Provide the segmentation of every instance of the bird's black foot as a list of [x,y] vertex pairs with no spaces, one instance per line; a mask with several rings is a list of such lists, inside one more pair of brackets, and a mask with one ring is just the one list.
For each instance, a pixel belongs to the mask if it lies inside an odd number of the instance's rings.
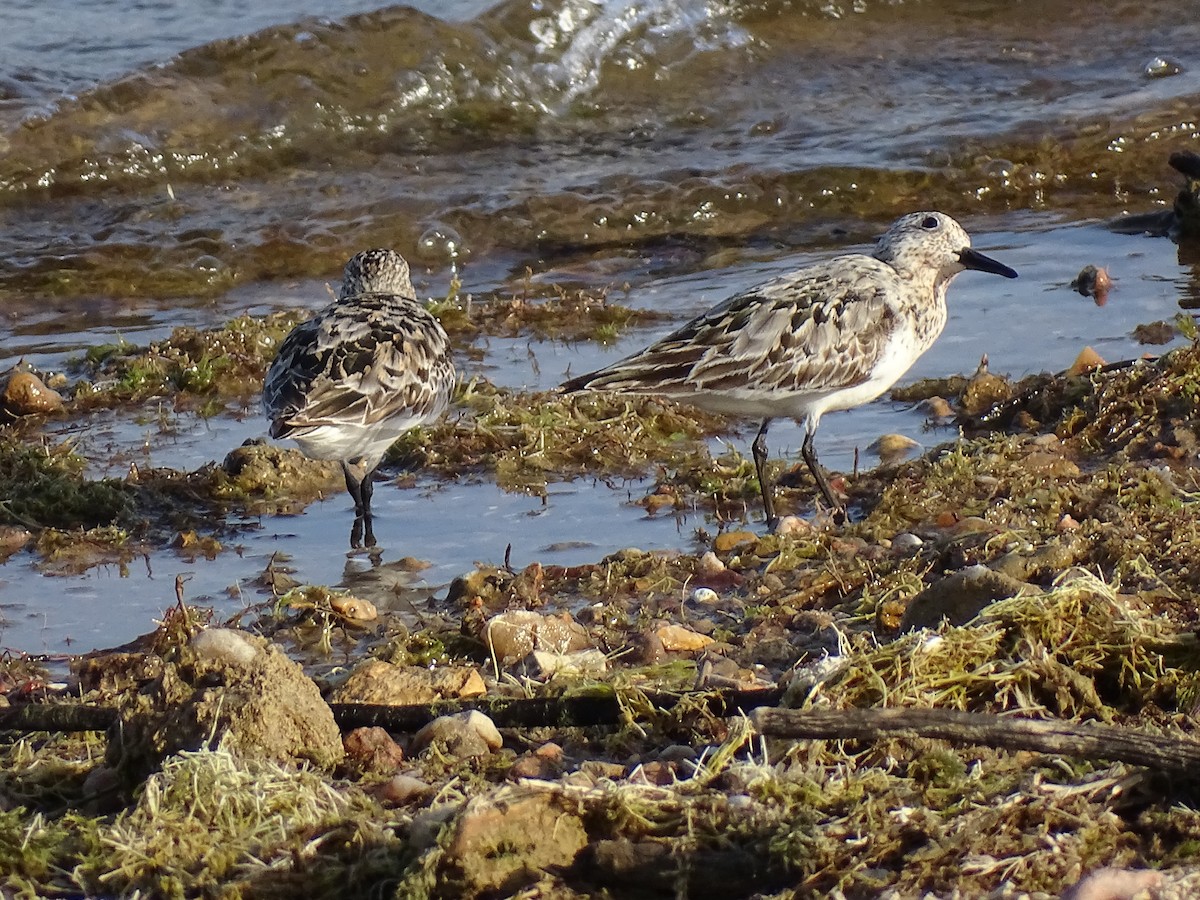
[[350,536],[350,547],[355,550],[366,548],[368,549],[376,547],[377,543],[373,530],[373,520],[370,512],[363,514],[357,514],[353,523]]

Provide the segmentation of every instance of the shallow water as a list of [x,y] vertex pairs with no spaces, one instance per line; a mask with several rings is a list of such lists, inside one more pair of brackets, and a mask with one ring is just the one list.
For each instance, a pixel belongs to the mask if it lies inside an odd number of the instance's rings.
[[[313,18],[370,9],[320,1],[259,3],[249,17],[233,4],[161,0],[120,16],[104,2],[76,15],[49,2],[17,9],[0,82],[0,368],[23,357],[43,369],[62,370],[87,347],[121,338],[142,345],[180,325],[215,326],[244,311],[320,305],[345,256],[367,245],[390,244],[414,260],[420,292],[441,297],[456,264],[467,292],[482,295],[534,280],[609,289],[611,297],[685,319],[729,295],[799,264],[865,246],[899,212],[939,206],[963,221],[981,249],[1020,271],[1017,282],[967,272],[951,287],[948,329],[904,380],[972,371],[985,353],[993,371],[1015,375],[1066,368],[1086,344],[1110,361],[1142,354],[1132,328],[1200,305],[1200,255],[1162,239],[1113,234],[1102,220],[1169,204],[1180,179],[1164,163],[1170,150],[1197,146],[1200,26],[1186,3],[1117,4],[1081,23],[1074,4],[1047,2],[1030,9],[1000,2],[732,4],[691,2],[426,3],[423,12],[398,7],[337,20]],[[39,576],[26,553],[0,567],[0,646],[39,652],[87,649],[130,639],[174,600],[174,576],[187,574],[187,595],[230,612],[261,596],[248,586],[276,550],[291,556],[301,582],[354,585],[388,601],[392,583],[441,585],[479,560],[499,564],[511,542],[514,564],[593,561],[622,546],[688,550],[704,517],[650,518],[631,504],[648,485],[552,484],[547,500],[503,493],[489,482],[377,489],[377,532],[386,550],[380,570],[342,553],[351,513],[344,494],[313,505],[302,516],[250,522],[238,552],[192,562],[163,547],[121,575],[104,567],[79,577]],[[50,434],[75,439],[97,475],[122,475],[131,462],[192,470],[266,430],[256,411],[206,420],[150,403],[140,410],[50,424]],[[483,359],[461,365],[507,387],[544,388],[639,347],[672,324],[626,332],[613,346],[483,338]],[[952,430],[925,431],[921,412],[884,400],[823,420],[817,448],[827,466],[845,471],[881,432],[903,432],[930,447],[954,438]],[[1086,263],[1108,266],[1117,286],[1101,308],[1066,287]],[[781,421],[770,432],[772,452],[795,456],[803,433]],[[432,562],[420,576],[390,574],[401,555]],[[728,440],[745,454],[753,427]]]

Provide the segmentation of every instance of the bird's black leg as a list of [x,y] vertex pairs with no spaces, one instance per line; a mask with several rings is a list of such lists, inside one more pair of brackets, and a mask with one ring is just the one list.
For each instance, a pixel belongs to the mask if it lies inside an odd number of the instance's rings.
[[817,459],[814,446],[814,439],[815,429],[807,429],[805,439],[802,446],[802,455],[808,466],[825,501],[834,512],[836,518],[840,519],[844,512],[844,504],[834,493],[822,468]]
[[376,539],[373,532],[373,522],[371,510],[371,501],[373,494],[373,480],[374,470],[367,471],[360,477],[355,476],[353,466],[344,460],[342,464],[347,489],[354,503],[355,509],[355,520],[351,530],[350,541],[352,549],[358,549],[364,546],[370,548],[376,546]]
[[364,505],[363,489],[364,482],[369,483],[369,478],[356,478],[350,464],[342,460],[342,465],[346,488],[354,503],[356,517],[362,516],[365,510]]
[[752,454],[760,486],[765,514],[768,528],[773,530],[777,524],[777,520],[774,509],[772,490],[768,478],[766,470],[767,454],[766,435],[771,419],[764,420],[752,445]]
[[368,548],[376,547],[376,540],[373,531],[373,518],[371,508],[371,501],[373,494],[374,468],[363,476],[360,485],[360,491],[363,509],[362,514],[365,528],[364,539],[364,545]]

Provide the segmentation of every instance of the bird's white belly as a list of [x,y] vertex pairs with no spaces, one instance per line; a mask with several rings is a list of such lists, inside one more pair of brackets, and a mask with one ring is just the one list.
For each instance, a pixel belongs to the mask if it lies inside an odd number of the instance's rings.
[[361,458],[369,460],[378,460],[396,440],[408,430],[410,423],[403,421],[398,423],[386,422],[368,426],[346,423],[313,426],[290,435],[308,458],[340,461]]
[[857,384],[822,389],[790,390],[758,386],[748,383],[739,388],[716,393],[698,392],[686,395],[672,394],[678,399],[709,411],[732,416],[752,418],[792,418],[798,420],[817,420],[827,411],[853,408],[878,398],[902,377],[927,347],[920,347],[913,334],[902,334],[893,339],[878,360],[869,378]]

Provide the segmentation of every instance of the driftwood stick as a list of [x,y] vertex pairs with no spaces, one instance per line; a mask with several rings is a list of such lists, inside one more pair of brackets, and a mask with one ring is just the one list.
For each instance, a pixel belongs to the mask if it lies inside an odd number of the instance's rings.
[[[439,716],[477,710],[489,716],[497,727],[581,727],[618,724],[621,719],[621,703],[618,694],[607,692],[602,694],[546,698],[483,698],[468,700],[439,701],[429,704],[402,706],[363,704],[331,704],[337,723],[344,729],[368,726],[379,726],[395,732],[415,731]],[[782,697],[782,689],[703,691],[675,693],[649,692],[645,695],[650,704],[658,710],[669,710],[689,699],[700,699],[710,714],[721,717],[745,713],[759,707],[776,705]]]
[[[608,692],[603,694],[547,698],[483,698],[467,700],[448,700],[416,705],[389,705],[334,703],[330,705],[339,727],[345,730],[366,726],[378,726],[399,733],[415,731],[439,716],[478,710],[489,716],[498,727],[580,727],[618,724],[621,720],[621,703],[618,695]],[[29,703],[0,708],[0,730],[43,731],[83,731],[107,729],[116,719],[116,709],[63,703]],[[747,712],[759,706],[778,704],[783,690],[771,688],[759,690],[706,691],[645,694],[651,705],[660,710],[670,710],[689,698],[701,700],[709,714],[721,717]]]
[[0,730],[17,730],[27,732],[43,731],[62,732],[101,731],[106,729],[117,719],[117,710],[111,707],[89,706],[71,703],[22,703],[0,708]]
[[820,739],[847,739],[871,741],[892,737],[936,738],[960,745],[979,745],[1012,750],[1026,750],[1094,759],[1119,761],[1176,773],[1200,773],[1200,742],[1187,737],[1158,735],[1132,729],[1106,725],[1030,719],[939,709],[901,709],[799,710],[761,707],[748,715],[757,732],[768,737]]

